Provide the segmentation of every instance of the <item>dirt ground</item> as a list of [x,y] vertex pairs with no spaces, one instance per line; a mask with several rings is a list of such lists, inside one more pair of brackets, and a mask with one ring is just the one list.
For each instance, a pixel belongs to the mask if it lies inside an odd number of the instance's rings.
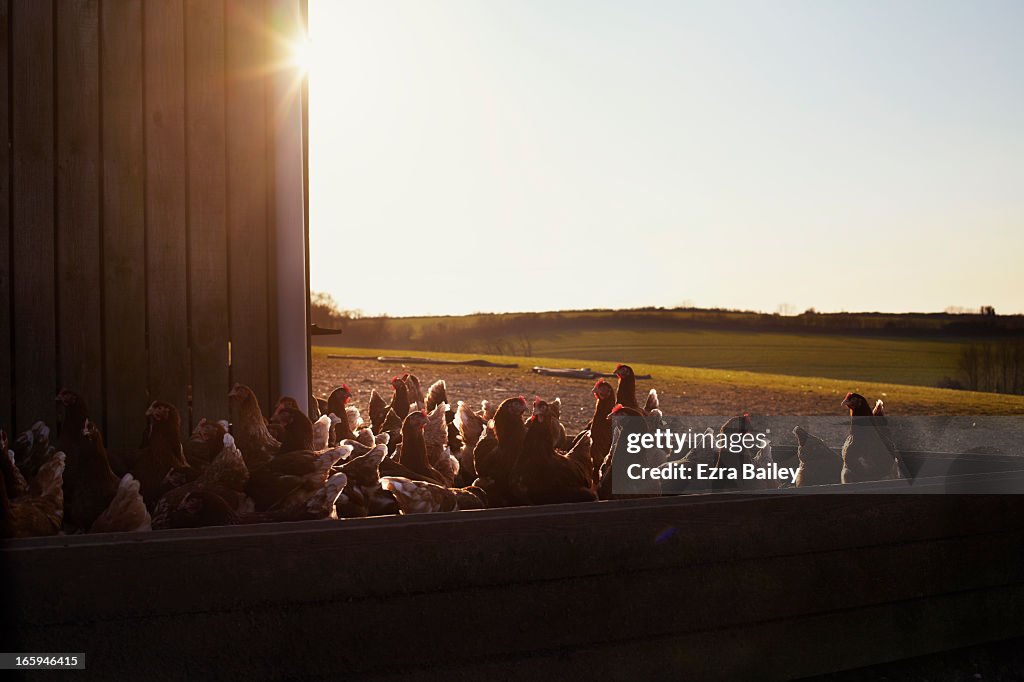
[[[418,376],[424,388],[438,379],[445,379],[451,404],[466,400],[477,410],[483,398],[498,402],[521,394],[531,400],[535,395],[549,401],[559,396],[563,402],[562,419],[570,433],[578,432],[590,420],[595,405],[591,391],[594,381],[537,375],[523,367],[509,369],[451,365],[381,363],[374,360],[334,359],[315,357],[313,367],[314,394],[325,398],[334,387],[347,382],[354,395],[354,403],[365,411],[371,389],[375,388],[388,401],[391,395],[390,377],[410,371]],[[842,396],[830,391],[767,391],[763,388],[720,384],[701,384],[660,380],[638,380],[638,398],[642,402],[651,387],[658,389],[662,410],[666,416],[717,416],[747,413],[760,416],[836,416],[835,424],[825,427],[819,419],[811,428],[802,420],[783,420],[774,431],[786,427],[776,444],[796,444],[790,433],[793,425],[800,423],[833,445],[841,445],[848,426],[845,409],[840,406]],[[958,414],[951,405],[947,416],[937,415],[935,408],[903,403],[897,395],[886,397],[887,414],[894,417],[933,415],[929,420],[914,420],[912,445],[904,444],[907,449],[962,452],[981,447],[1007,454],[1018,454],[1024,433],[1024,420],[1019,417],[961,418],[954,423],[948,418]]]

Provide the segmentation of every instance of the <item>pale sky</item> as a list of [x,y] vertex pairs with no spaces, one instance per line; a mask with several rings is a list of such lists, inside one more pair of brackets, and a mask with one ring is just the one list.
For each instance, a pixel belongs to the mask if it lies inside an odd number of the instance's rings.
[[470,0],[309,0],[312,65],[310,70],[311,286],[332,293],[343,307],[390,315],[439,314],[687,304],[773,311],[782,303],[825,310],[933,311],[955,306],[993,305],[999,313],[1024,312],[1024,2],[904,0],[693,2]]

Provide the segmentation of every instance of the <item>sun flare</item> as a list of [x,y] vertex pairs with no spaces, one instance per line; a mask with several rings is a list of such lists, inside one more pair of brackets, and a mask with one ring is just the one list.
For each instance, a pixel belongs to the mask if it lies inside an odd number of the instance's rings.
[[313,59],[313,53],[312,44],[307,36],[301,36],[292,43],[290,51],[290,60],[292,65],[302,74],[307,74],[311,70]]

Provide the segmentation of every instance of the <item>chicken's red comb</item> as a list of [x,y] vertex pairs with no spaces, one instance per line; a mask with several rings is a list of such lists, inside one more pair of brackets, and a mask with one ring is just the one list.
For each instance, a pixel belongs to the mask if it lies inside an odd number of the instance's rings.
[[618,364],[617,364],[615,369],[618,370],[626,366],[624,365],[626,364],[620,363]]
[[535,406],[539,405],[542,402],[540,398],[538,398],[540,397],[535,395],[535,398],[533,404]]
[[517,399],[525,403],[526,402],[527,402],[524,396],[522,395],[520,395]]
[[621,411],[625,409],[625,407],[620,403],[614,406],[610,414],[614,415]]
[[346,391],[350,391],[349,386],[348,388],[347,384],[343,383],[341,386],[341,388],[345,389]]

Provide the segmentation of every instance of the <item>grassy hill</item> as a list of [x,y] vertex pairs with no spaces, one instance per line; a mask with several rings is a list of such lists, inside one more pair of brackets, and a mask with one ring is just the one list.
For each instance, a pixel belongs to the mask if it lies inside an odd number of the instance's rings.
[[596,361],[643,363],[710,369],[725,369],[784,375],[870,381],[934,387],[947,378],[957,376],[960,351],[965,343],[1019,336],[1022,323],[1020,316],[839,314],[808,314],[790,317],[730,311],[685,310],[637,310],[629,311],[585,311],[406,318],[369,318],[328,322],[346,330],[340,337],[320,337],[319,342],[407,351],[449,351]]

